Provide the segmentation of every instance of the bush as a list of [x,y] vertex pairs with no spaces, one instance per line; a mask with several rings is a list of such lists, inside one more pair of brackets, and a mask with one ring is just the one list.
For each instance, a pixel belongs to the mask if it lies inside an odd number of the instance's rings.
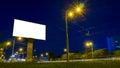
[[108,55],[108,53],[106,49],[102,49],[94,51],[93,55],[95,59],[96,58],[106,58]]
[[[69,55],[69,59],[73,60],[74,59],[84,59],[97,58],[104,58],[108,57],[108,53],[106,49],[100,49],[93,52],[93,58],[92,56],[92,52],[78,53],[70,53]],[[61,58],[64,60],[66,59],[66,54],[63,54]],[[119,54],[120,56],[120,51]]]
[[116,50],[114,53],[114,57],[120,57],[120,50]]
[[92,53],[91,52],[87,52],[83,54],[79,57],[82,59],[87,59],[92,58]]

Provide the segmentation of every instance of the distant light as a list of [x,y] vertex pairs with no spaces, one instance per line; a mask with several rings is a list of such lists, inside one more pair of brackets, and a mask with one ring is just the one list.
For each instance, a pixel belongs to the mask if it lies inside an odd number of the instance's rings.
[[43,54],[41,54],[41,57],[43,57]]
[[64,48],[64,52],[68,51],[66,50],[68,49]]
[[46,51],[45,55],[48,56],[49,55]]
[[19,48],[20,53],[22,50],[23,52],[23,48]]
[[8,41],[6,43],[7,46],[11,45],[11,43],[12,42]]
[[18,42],[19,41],[22,41],[24,39],[21,37],[17,37]]

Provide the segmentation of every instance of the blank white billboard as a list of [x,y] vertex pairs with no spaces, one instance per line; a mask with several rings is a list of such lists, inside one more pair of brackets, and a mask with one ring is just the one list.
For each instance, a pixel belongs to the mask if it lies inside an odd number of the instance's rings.
[[21,37],[28,38],[38,39],[42,40],[46,40],[46,25],[38,24],[30,22],[20,20],[16,19],[14,21],[13,34],[13,36]]

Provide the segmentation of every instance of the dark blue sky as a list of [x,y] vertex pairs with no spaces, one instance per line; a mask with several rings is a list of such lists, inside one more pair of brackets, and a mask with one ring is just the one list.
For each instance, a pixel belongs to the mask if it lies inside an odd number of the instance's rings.
[[[32,1],[28,0],[30,1],[24,1],[4,2],[0,2],[0,41],[4,41],[9,39],[12,38],[13,23],[14,19],[19,19],[37,23],[44,24],[47,26],[47,39],[46,41],[36,40],[34,42],[34,49],[38,50],[37,51],[36,54],[38,54],[48,52],[53,52],[57,55],[61,55],[63,53],[63,49],[66,47],[65,44],[65,24],[64,20],[65,10],[71,6],[76,0],[48,0]],[[105,48],[106,46],[106,37],[111,36],[119,36],[120,34],[120,27],[119,29],[120,23],[120,7],[119,0],[77,0],[85,2],[86,8],[86,14],[84,18],[83,19],[79,18],[70,22],[69,25],[70,52],[73,52],[80,51],[84,50],[84,41],[88,39],[89,38],[85,36],[86,32],[85,28],[86,29],[91,28],[90,31],[91,36],[89,39],[93,40],[96,49],[101,48]]]

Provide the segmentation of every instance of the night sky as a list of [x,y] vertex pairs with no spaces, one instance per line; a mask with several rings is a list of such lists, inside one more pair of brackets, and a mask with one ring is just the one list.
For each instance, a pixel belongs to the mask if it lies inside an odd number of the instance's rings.
[[[64,19],[65,17],[65,13],[66,9],[71,8],[69,7],[77,1],[77,0],[46,0],[32,1],[28,0],[30,1],[14,1],[4,2],[0,2],[0,41],[3,41],[10,40],[12,37],[13,39],[12,35],[14,19],[18,19],[33,22],[43,24],[45,24],[47,28],[47,32],[46,33],[47,39],[46,41],[40,40],[35,40],[34,43],[34,49],[36,49],[36,52],[34,52],[34,55],[39,55],[42,53],[48,52],[52,52],[59,56],[60,55],[64,53],[63,50],[66,46],[65,35],[65,23]],[[120,23],[120,7],[119,0],[78,0],[80,2],[84,2],[85,4],[86,11],[84,17],[82,18],[80,18],[80,16],[76,19],[69,21],[69,36],[70,52],[79,52],[84,51],[85,47],[84,46],[84,41],[89,39],[93,41],[94,43],[94,48],[96,49],[105,48],[107,47],[106,38],[112,36],[120,36],[120,27],[119,29]],[[88,37],[85,35],[87,32],[87,28],[90,32],[90,37]],[[10,55],[10,49],[8,49],[7,52],[8,55]],[[21,45],[20,43],[16,44],[17,45]]]

